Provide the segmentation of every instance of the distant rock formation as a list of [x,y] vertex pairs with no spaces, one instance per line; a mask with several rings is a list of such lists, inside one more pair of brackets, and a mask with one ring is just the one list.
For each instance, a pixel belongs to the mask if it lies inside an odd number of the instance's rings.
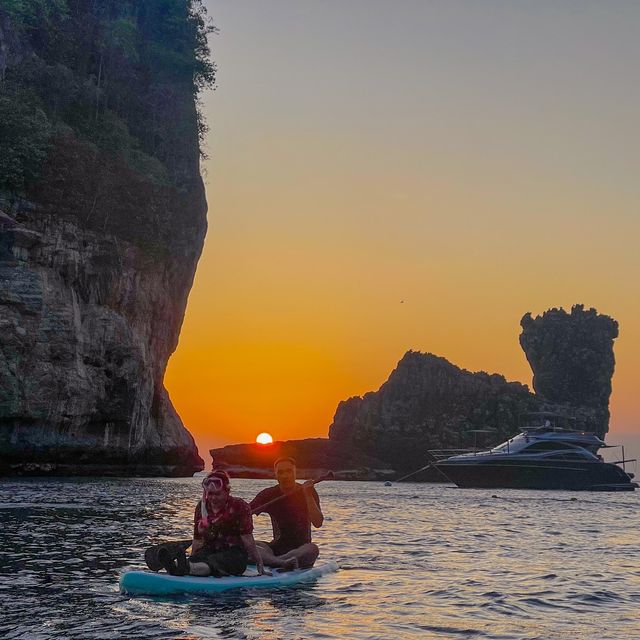
[[[435,355],[408,351],[388,379],[377,392],[371,392],[362,397],[354,397],[340,403],[329,431],[329,438],[349,450],[356,449],[390,462],[396,469],[415,469],[427,463],[429,449],[459,448],[495,442],[510,435],[521,420],[523,415],[539,408],[538,401],[525,385],[517,382],[509,382],[501,375],[466,371]],[[491,433],[472,433],[476,430],[491,430]]]
[[[535,319],[526,313],[521,322],[523,329],[520,342],[533,369],[535,394],[522,384],[505,380],[502,376],[467,372],[437,356],[410,351],[400,361],[388,380],[378,391],[351,398],[339,404],[328,434],[331,440],[342,443],[347,450],[356,449],[390,462],[397,468],[417,468],[427,459],[426,450],[498,443],[515,434],[525,423],[526,414],[537,411],[550,411],[573,419],[564,422],[564,426],[592,431],[603,437],[607,433],[609,416],[608,404],[614,367],[613,341],[619,333],[616,321],[591,309],[585,311],[582,305],[575,305],[569,313],[561,309],[552,309]],[[494,430],[483,444],[482,434],[472,435],[473,431]]]
[[357,450],[348,449],[340,443],[324,438],[311,438],[299,440],[277,441],[266,446],[258,443],[230,445],[210,451],[214,467],[227,469],[233,477],[274,478],[273,463],[278,457],[293,457],[296,461],[299,478],[317,477],[327,471],[334,471],[336,479],[353,480],[371,480],[392,477],[394,473],[389,464]]
[[609,400],[612,389],[612,378],[615,366],[613,342],[618,335],[618,323],[609,316],[598,314],[594,308],[585,310],[583,305],[574,305],[569,314],[563,309],[551,309],[534,319],[529,312],[521,320],[522,332],[519,340],[533,371],[533,386],[536,394],[548,403],[565,405],[567,413],[588,414],[589,428],[602,438],[608,432],[609,420]]
[[[433,354],[408,351],[379,390],[340,402],[329,430],[329,440],[313,440],[293,441],[286,454],[301,458],[305,464],[333,469],[344,469],[350,460],[374,459],[378,468],[390,466],[400,475],[426,465],[430,459],[429,450],[492,446],[507,439],[529,424],[530,413],[549,412],[566,417],[559,426],[594,431],[603,437],[608,428],[608,403],[614,366],[613,343],[618,331],[617,322],[577,304],[569,314],[562,310],[552,309],[534,320],[529,313],[522,318],[523,331],[520,341],[534,372],[535,394],[520,382],[508,382],[501,374],[471,373]],[[215,462],[232,463],[235,471],[268,477],[274,456],[266,458],[267,453],[256,445],[236,445],[211,451]],[[442,480],[434,469],[413,478],[419,480]],[[327,461],[326,452],[330,452],[331,465]]]

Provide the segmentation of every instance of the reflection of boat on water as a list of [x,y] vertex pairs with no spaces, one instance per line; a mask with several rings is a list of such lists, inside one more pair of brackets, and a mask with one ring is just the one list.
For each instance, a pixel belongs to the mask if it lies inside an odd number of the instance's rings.
[[605,462],[598,452],[602,448],[611,448],[601,439],[593,433],[570,430],[557,426],[559,417],[552,414],[532,414],[544,424],[525,427],[520,434],[500,445],[489,450],[445,456],[444,452],[431,452],[437,457],[436,467],[445,477],[461,487],[622,491],[633,491],[638,485],[632,481],[633,475],[620,465],[634,460],[624,460],[624,448],[622,448],[622,460],[615,463]]

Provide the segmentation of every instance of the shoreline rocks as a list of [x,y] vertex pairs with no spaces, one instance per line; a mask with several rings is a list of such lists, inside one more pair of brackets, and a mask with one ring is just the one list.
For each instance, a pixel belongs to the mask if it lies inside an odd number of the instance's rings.
[[389,465],[378,459],[360,452],[346,451],[338,444],[326,438],[311,438],[301,440],[279,441],[266,445],[254,443],[230,445],[217,449],[210,450],[214,467],[226,469],[232,477],[249,478],[274,478],[273,463],[278,457],[293,457],[296,461],[299,478],[316,478],[332,470],[336,480],[369,480],[388,479],[395,476],[395,472]]

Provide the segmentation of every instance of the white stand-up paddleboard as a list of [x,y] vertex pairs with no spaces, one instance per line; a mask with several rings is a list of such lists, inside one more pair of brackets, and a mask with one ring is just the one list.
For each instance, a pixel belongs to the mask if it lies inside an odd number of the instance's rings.
[[231,589],[245,588],[286,587],[313,580],[325,574],[339,570],[338,564],[333,560],[316,565],[309,569],[302,569],[284,572],[277,569],[269,570],[273,575],[260,575],[252,564],[242,576],[237,576],[218,578],[213,577],[175,576],[165,573],[158,573],[147,571],[129,571],[122,574],[120,580],[120,592],[135,595],[163,595],[187,593],[213,594]]

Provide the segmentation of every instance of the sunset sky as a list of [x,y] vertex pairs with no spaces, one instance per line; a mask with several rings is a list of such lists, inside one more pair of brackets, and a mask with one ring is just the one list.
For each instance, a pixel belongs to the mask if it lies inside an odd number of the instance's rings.
[[209,127],[204,167],[209,207],[209,229],[177,350],[169,364],[165,381],[177,410],[192,433],[208,466],[210,446],[252,441],[263,430],[280,439],[325,436],[339,400],[379,388],[408,348],[435,353],[466,369],[492,371],[531,385],[531,372],[518,342],[520,316],[581,302],[619,320],[610,439],[640,445],[640,407],[636,391],[640,377],[640,128],[640,84],[638,80],[640,3],[588,1],[406,0],[207,0],[209,13],[220,32],[210,40],[218,71],[217,89],[203,97]]

